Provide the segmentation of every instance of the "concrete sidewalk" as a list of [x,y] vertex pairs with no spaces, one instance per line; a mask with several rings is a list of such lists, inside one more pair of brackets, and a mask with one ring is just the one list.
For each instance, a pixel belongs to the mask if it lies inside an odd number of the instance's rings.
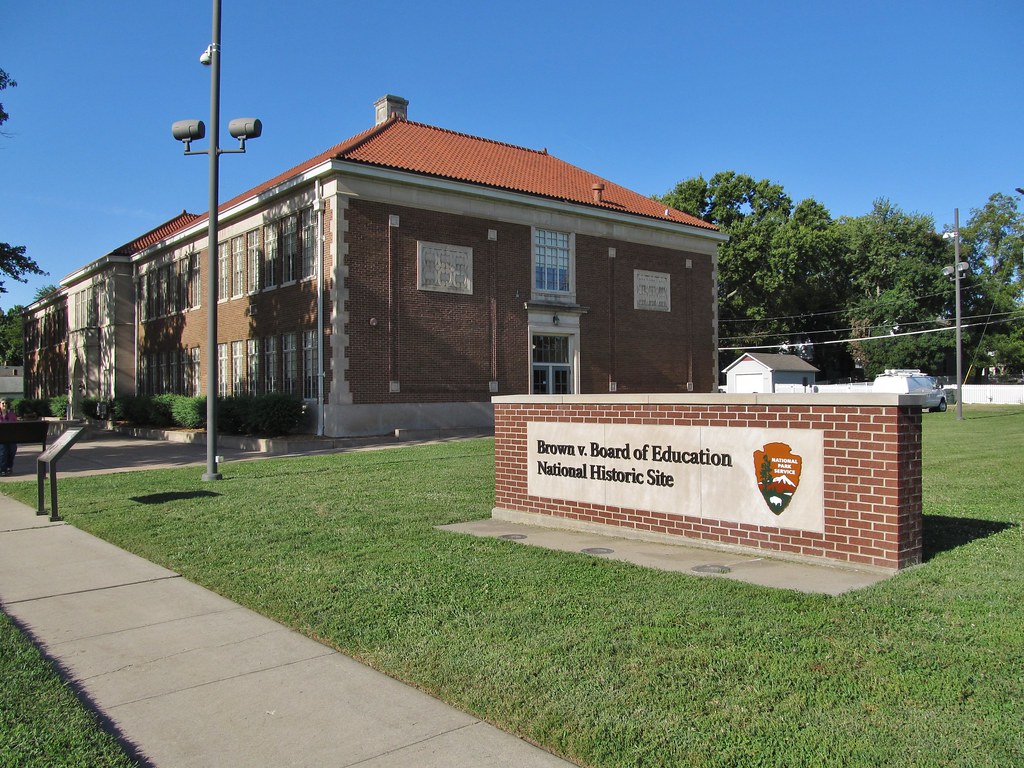
[[104,718],[143,766],[335,766],[451,768],[570,766],[566,762],[198,586],[169,571],[74,528],[39,516],[31,508],[0,494],[0,605],[25,629]]

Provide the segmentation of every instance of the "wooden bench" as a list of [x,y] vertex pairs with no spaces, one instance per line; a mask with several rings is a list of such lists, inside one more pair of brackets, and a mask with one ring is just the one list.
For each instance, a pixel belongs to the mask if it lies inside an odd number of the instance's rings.
[[41,443],[41,450],[45,450],[50,422],[39,420],[34,421],[0,422],[0,443]]

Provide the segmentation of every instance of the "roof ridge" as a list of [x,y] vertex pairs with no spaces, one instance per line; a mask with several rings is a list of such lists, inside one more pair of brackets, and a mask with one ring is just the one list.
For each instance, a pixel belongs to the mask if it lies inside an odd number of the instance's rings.
[[438,132],[454,136],[480,141],[485,143],[509,148],[549,157],[555,157],[548,153],[547,148],[537,149],[467,133],[425,123],[398,118],[394,116],[396,122],[403,122],[413,126],[430,129]]

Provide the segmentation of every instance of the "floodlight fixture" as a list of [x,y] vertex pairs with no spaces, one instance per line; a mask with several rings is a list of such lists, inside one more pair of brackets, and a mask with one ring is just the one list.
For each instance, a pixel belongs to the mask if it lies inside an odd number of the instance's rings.
[[205,124],[200,120],[179,120],[172,123],[172,136],[177,140],[182,141],[185,145],[185,149],[186,153],[190,151],[190,143],[194,140],[200,140],[204,138],[206,133]]
[[199,58],[200,63],[205,66],[210,66],[212,62],[213,45],[212,44],[206,48]]
[[262,121],[256,118],[237,118],[229,121],[228,130],[229,134],[240,141],[240,149],[244,150],[246,140],[260,137],[262,133]]

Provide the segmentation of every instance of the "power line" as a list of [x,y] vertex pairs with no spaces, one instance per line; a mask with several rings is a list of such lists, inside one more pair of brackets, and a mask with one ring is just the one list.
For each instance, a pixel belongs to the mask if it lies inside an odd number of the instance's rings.
[[[788,337],[843,333],[859,330],[855,327],[845,327],[832,329],[804,331],[780,331],[751,333],[735,336],[722,336],[720,340],[782,336]],[[889,328],[893,325],[897,327],[909,327],[941,322],[937,320],[924,320],[922,321],[900,321],[893,324],[879,324],[868,326],[867,330],[884,329]],[[1011,311],[965,317],[961,320],[986,320],[994,322],[993,318],[999,318],[1005,316],[1014,316],[1017,311]]]
[[[890,340],[896,338],[942,332],[955,331],[955,326],[941,328],[920,330],[896,334],[873,336],[814,342],[811,344],[821,346],[825,345],[842,344],[865,341]],[[777,343],[770,345],[735,347],[719,347],[717,351],[738,351],[773,350],[786,345]],[[961,322],[961,328],[984,326],[988,324],[1004,323],[1024,319],[1024,315],[1017,315],[1012,317],[986,322],[973,323],[965,325]],[[791,346],[800,346],[795,343]]]
[[[781,316],[762,318],[746,318],[724,319],[719,322],[723,323],[758,322],[765,322],[777,320],[795,319],[799,319],[824,316],[838,314],[846,314],[857,309],[846,309],[825,311],[799,314],[800,315]],[[915,297],[910,297],[908,301],[918,301],[922,299],[944,296],[952,292],[952,287],[949,290],[937,293],[927,294]],[[878,303],[885,303],[885,299],[893,300],[897,297],[888,296],[890,297],[880,298]]]

